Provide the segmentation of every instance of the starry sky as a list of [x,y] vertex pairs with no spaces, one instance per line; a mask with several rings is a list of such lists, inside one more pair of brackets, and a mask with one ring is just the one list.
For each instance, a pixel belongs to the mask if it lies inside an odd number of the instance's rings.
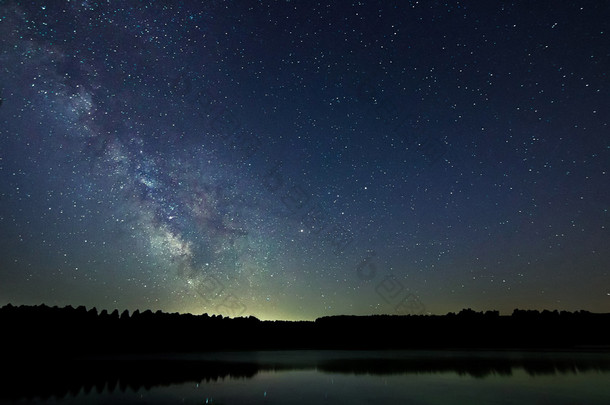
[[603,1],[294,1],[10,1],[0,1],[0,304],[83,305],[100,309],[144,309],[292,320],[339,314],[442,314],[467,308],[511,313],[513,308],[610,311],[610,136],[610,3]]

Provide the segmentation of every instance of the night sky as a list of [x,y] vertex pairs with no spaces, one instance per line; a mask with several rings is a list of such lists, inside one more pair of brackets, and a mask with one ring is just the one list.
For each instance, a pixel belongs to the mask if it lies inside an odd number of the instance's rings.
[[610,311],[610,76],[610,3],[605,1],[354,1],[179,1],[8,1],[0,1],[0,304],[95,305],[99,309],[144,309],[292,320],[339,314],[441,314],[466,308],[512,313],[513,308]]

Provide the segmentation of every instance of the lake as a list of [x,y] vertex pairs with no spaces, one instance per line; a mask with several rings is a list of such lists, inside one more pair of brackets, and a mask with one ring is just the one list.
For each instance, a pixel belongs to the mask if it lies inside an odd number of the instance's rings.
[[272,351],[268,352],[237,352],[141,357],[133,356],[70,362],[64,372],[54,361],[11,367],[11,376],[3,380],[0,402],[72,404],[127,403],[152,404],[176,403],[193,404],[394,404],[398,403],[423,404],[610,404],[610,353],[582,352],[576,353],[562,352],[376,351]]

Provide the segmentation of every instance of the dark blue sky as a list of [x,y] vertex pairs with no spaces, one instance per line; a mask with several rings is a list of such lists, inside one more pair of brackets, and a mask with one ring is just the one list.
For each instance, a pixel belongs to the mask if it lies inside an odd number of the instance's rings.
[[309,319],[330,314],[443,313],[468,308],[509,312],[516,308],[610,311],[609,136],[610,4],[597,1],[449,2],[379,1],[313,3],[304,1],[180,2],[7,2],[0,4],[0,57],[2,102],[0,112],[0,303],[68,305],[256,316],[263,319]]

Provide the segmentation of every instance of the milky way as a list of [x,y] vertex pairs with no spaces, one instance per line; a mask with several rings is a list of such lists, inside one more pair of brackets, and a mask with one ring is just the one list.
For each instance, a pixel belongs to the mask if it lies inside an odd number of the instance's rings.
[[308,319],[331,314],[444,313],[470,307],[476,310],[526,308],[608,311],[610,302],[608,193],[610,90],[608,82],[610,5],[593,1],[487,4],[400,2],[317,3],[301,2],[128,2],[117,4],[91,1],[50,4],[10,1],[0,4],[1,127],[0,180],[0,303],[69,305],[257,316],[264,319]]

